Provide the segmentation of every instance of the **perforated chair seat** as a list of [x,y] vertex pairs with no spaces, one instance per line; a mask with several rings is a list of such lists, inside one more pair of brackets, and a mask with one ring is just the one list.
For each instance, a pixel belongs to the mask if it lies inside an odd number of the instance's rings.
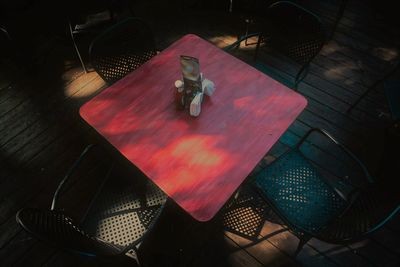
[[147,24],[143,21],[137,18],[127,18],[106,30],[94,39],[90,46],[89,51],[91,63],[93,67],[96,71],[108,84],[112,84],[140,66],[157,54],[153,34]]
[[225,230],[229,231],[242,236],[246,238],[251,238],[256,239],[259,235],[262,228],[264,224],[264,220],[269,209],[267,204],[265,202],[259,195],[255,194],[247,187],[243,186],[240,190],[240,194],[239,194],[225,205],[222,211],[222,220]]
[[258,173],[255,178],[256,185],[261,192],[266,196],[267,201],[271,203],[278,213],[282,216],[296,228],[309,233],[316,233],[340,213],[342,212],[347,203],[326,183],[317,170],[298,150],[293,150],[283,155],[272,164]]
[[134,245],[139,243],[144,235],[161,212],[161,210],[167,199],[166,195],[149,181],[144,184],[132,183],[132,177],[119,178],[118,182],[110,176],[109,182],[105,185],[103,190],[93,204],[88,213],[85,220],[82,224],[82,228],[90,235],[117,246],[126,247]]
[[136,53],[132,52],[127,52],[123,55],[113,56],[115,55],[105,55],[101,57],[92,57],[92,64],[97,67],[97,72],[101,74],[105,81],[111,84],[112,83],[122,78],[130,72],[136,69],[146,62],[158,53],[154,50],[150,50],[146,51],[141,51]]

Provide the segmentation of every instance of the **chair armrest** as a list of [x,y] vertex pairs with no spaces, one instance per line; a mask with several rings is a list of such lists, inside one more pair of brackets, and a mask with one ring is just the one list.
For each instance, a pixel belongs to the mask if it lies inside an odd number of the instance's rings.
[[55,210],[57,205],[56,206],[58,199],[59,195],[62,190],[64,185],[69,178],[75,171],[79,165],[88,153],[94,146],[92,143],[85,148],[78,158],[68,170],[59,184],[54,194],[52,199],[51,210]]
[[366,178],[369,183],[373,183],[374,182],[371,175],[370,175],[368,170],[361,160],[349,149],[338,141],[330,134],[325,130],[317,128],[312,128],[307,132],[297,144],[295,148],[299,149],[301,146],[306,140],[310,135],[310,134],[314,132],[318,132],[326,137],[336,144],[338,146],[348,155],[355,161],[363,172]]

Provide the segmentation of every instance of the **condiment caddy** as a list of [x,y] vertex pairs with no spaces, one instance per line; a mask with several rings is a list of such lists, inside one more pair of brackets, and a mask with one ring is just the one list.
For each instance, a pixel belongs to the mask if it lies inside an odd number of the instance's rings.
[[196,93],[193,98],[189,95],[185,93],[185,85],[183,81],[179,80],[175,80],[176,96],[176,108],[179,110],[189,110],[189,115],[196,117],[200,115],[201,111],[201,104],[205,95],[210,97],[215,91],[215,85],[212,81],[207,79],[203,79],[203,75],[201,73],[201,92]]
[[211,96],[215,90],[215,86],[213,82],[207,79],[203,79],[203,75],[200,71],[200,67],[199,60],[195,57],[184,55],[180,55],[180,63],[182,71],[182,75],[183,81],[179,80],[175,81],[176,93],[176,106],[178,110],[189,110],[190,115],[196,117],[200,115],[201,109],[201,105],[203,98],[204,94]]

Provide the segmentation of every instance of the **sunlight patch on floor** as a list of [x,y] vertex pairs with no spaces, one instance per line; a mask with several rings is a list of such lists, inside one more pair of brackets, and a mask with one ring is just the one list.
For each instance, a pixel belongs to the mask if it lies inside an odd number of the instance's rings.
[[[209,38],[208,40],[216,46],[220,48],[224,48],[232,44],[237,41],[237,36],[235,35],[220,35],[222,36],[217,36]],[[255,50],[256,47],[257,37],[252,37],[248,39],[248,44],[250,45],[245,45],[245,41],[241,42],[239,49],[242,50]]]
[[392,61],[398,58],[399,56],[399,52],[397,49],[391,48],[382,47],[378,47],[373,49],[373,55],[385,61]]
[[321,49],[321,54],[328,56],[337,52],[341,50],[341,47],[335,42],[329,42],[328,44],[324,45],[322,51]]
[[344,75],[344,77],[347,77],[349,72],[349,71],[358,70],[358,67],[354,65],[349,65],[351,66],[337,66],[333,68],[327,69],[329,70],[324,71],[324,76],[329,79],[336,80],[342,80]]
[[65,87],[64,88],[64,96],[71,98],[89,98],[93,96],[99,92],[99,90],[105,86],[105,82],[100,78],[96,72],[90,72],[80,76],[72,82]]

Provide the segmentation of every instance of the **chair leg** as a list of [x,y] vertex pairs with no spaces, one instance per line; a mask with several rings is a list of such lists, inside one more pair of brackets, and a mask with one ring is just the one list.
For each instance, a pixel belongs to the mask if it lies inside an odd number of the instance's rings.
[[258,54],[260,46],[262,35],[261,33],[258,37],[256,48],[255,50],[254,61],[256,61]]
[[71,22],[69,20],[68,22],[69,30],[71,38],[73,42],[74,48],[78,56],[80,62],[85,73],[88,73],[87,69],[83,61],[77,45],[75,40],[72,28]]
[[88,215],[88,214],[90,210],[91,209],[103,188],[110,177],[115,165],[115,162],[113,162],[111,166],[108,170],[106,174],[98,187],[88,206],[87,206],[85,211],[80,221],[83,223]]
[[130,258],[136,262],[137,266],[141,266],[141,262],[139,261],[138,250],[137,248],[133,248],[131,249],[125,253],[125,257],[126,256]]
[[236,191],[234,197],[235,201],[236,200],[239,198],[241,190],[242,190],[242,187],[239,187]]
[[346,111],[347,113],[351,112],[354,107],[357,106],[360,101],[369,93],[371,89],[373,89],[372,85],[371,87],[367,88],[367,90],[360,96],[359,96],[357,100],[352,104],[351,105]]
[[384,81],[393,74],[395,73],[400,64],[400,62],[397,62],[395,66],[387,73],[381,78],[377,80],[369,87],[367,89],[363,94],[359,96],[357,100],[348,108],[346,112],[349,113],[367,94],[379,84]]
[[305,78],[308,73],[309,67],[309,63],[303,65],[301,69],[299,71],[296,76],[295,81],[293,88],[296,91],[298,91],[298,84]]
[[347,4],[348,0],[342,0],[342,2],[339,8],[339,10],[337,14],[333,28],[328,39],[330,39],[329,40],[333,38],[334,34],[335,33],[339,22],[343,15],[345,8]]
[[294,258],[297,257],[297,256],[301,251],[304,246],[309,240],[309,238],[299,238],[299,242],[296,250],[293,255]]
[[245,31],[245,35],[246,39],[245,40],[245,46],[248,46],[248,39],[247,37],[249,33],[249,25],[251,22],[251,20],[250,19],[246,19],[245,22],[246,26]]

